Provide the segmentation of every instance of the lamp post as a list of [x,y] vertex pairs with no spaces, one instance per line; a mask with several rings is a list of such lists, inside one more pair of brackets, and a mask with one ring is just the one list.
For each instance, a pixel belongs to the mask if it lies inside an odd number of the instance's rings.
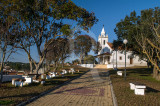
[[113,68],[115,71],[114,64],[114,52],[113,55]]
[[126,80],[126,45],[128,41],[126,40],[128,39],[124,39],[123,42],[125,45],[125,71],[124,76],[124,80]]
[[117,70],[117,52],[118,48],[116,48],[116,72]]

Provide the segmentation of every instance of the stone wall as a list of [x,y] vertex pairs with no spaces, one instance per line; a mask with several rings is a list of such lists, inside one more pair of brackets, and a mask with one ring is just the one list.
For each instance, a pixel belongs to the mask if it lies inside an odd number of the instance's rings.
[[[147,66],[147,64],[146,63],[143,63],[139,64],[126,64],[126,67],[130,67],[139,66]],[[107,64],[107,68],[116,68],[116,64]],[[125,64],[119,64],[118,63],[117,68],[125,67]]]
[[94,64],[77,64],[82,67],[93,68],[94,66]]
[[[5,82],[12,81],[12,78],[22,78],[22,75],[3,75],[3,81],[1,82]],[[0,76],[0,78],[1,78],[1,77]]]

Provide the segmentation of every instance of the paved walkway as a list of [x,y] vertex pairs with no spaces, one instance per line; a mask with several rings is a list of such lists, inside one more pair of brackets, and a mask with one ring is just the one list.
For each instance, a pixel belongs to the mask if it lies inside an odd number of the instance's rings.
[[113,106],[111,91],[110,84],[108,76],[108,72],[105,70],[99,70],[93,69],[79,78],[70,82],[70,83],[44,96],[29,104],[29,106]]

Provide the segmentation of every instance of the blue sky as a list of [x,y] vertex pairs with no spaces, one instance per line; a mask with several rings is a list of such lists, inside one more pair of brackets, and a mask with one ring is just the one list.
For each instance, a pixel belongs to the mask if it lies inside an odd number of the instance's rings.
[[[123,20],[125,16],[131,14],[129,13],[135,10],[139,15],[141,10],[152,8],[160,6],[160,0],[72,0],[73,2],[79,6],[80,6],[91,12],[94,12],[96,16],[99,20],[91,29],[89,33],[83,32],[84,33],[88,34],[97,40],[100,33],[102,29],[103,25],[104,25],[106,33],[108,34],[109,38],[109,42],[111,42],[117,38],[114,32],[114,28],[116,27],[116,23],[118,23],[122,18]],[[13,61],[24,62],[28,62],[28,59],[26,53],[19,51],[18,55],[17,53],[12,55],[10,60]],[[38,56],[35,48],[33,48],[32,51],[33,56],[36,60]],[[74,56],[72,56],[69,60],[69,61],[76,57]]]
[[91,28],[91,32],[92,34],[94,33],[97,38],[102,29],[103,25],[104,25],[106,33],[109,35],[109,42],[111,42],[115,39],[117,39],[117,38],[114,32],[114,28],[116,27],[116,23],[118,23],[122,18],[123,20],[125,16],[131,14],[129,13],[135,10],[139,15],[140,13],[140,11],[144,9],[153,8],[157,6],[160,6],[160,0],[71,0],[75,3],[79,6],[80,6],[90,11],[90,12],[94,12],[96,16],[99,20],[97,24],[96,24]]

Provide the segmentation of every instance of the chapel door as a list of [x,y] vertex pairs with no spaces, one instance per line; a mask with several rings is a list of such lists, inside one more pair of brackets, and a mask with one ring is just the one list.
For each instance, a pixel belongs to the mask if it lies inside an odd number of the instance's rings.
[[133,64],[133,58],[130,58],[130,64]]
[[109,65],[110,60],[110,56],[109,55],[107,60]]

